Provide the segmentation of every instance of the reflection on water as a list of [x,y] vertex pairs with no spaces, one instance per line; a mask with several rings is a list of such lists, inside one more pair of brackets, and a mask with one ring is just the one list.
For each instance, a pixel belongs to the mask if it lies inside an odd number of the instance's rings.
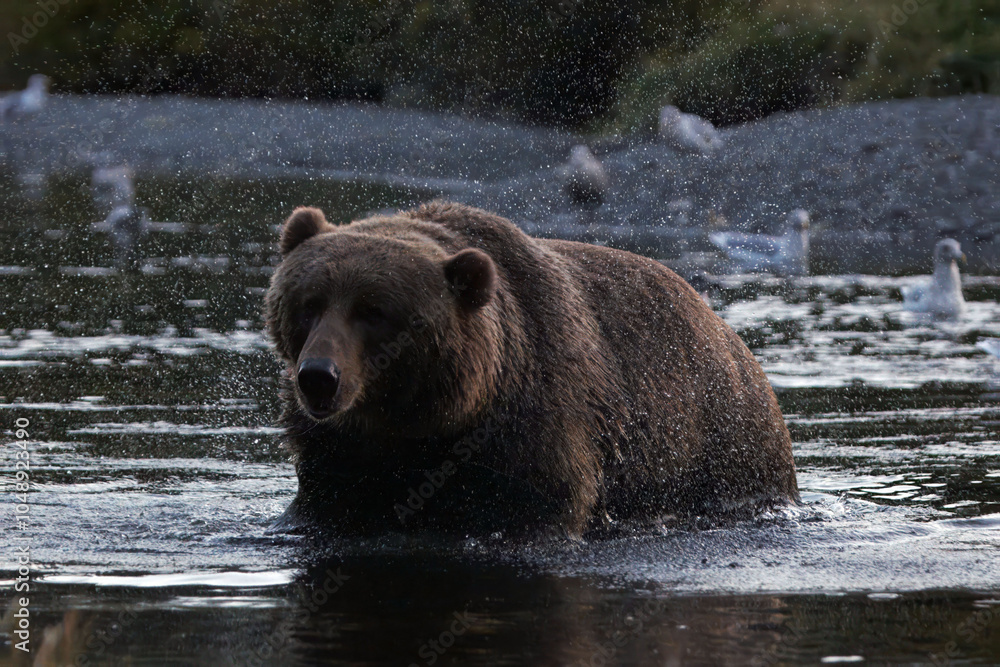
[[403,557],[395,559],[370,558],[360,562],[322,562],[307,568],[289,585],[249,584],[239,589],[192,587],[183,582],[151,589],[122,586],[42,586],[36,622],[49,628],[47,639],[52,653],[65,655],[81,664],[111,664],[127,660],[147,664],[403,664],[431,665],[506,664],[561,665],[650,664],[736,664],[767,665],[865,661],[876,664],[994,664],[1000,647],[997,631],[1000,598],[959,592],[717,595],[686,596],[641,589],[614,588],[585,578],[546,575],[498,564]]
[[[428,539],[390,536],[376,543],[315,544],[265,531],[295,493],[295,474],[276,444],[275,365],[262,332],[261,302],[275,257],[276,225],[295,204],[320,204],[332,220],[348,220],[370,209],[410,203],[416,194],[317,183],[139,180],[136,194],[154,222],[140,244],[136,271],[119,270],[84,181],[53,180],[44,199],[19,197],[12,176],[0,177],[0,278],[5,296],[0,331],[0,418],[9,437],[15,418],[29,421],[32,643],[40,664],[311,664],[787,664],[805,662],[994,663],[1000,653],[1000,362],[975,347],[979,339],[1000,336],[1000,280],[968,279],[969,315],[959,323],[921,322],[902,312],[899,291],[909,278],[815,277],[786,282],[755,278],[728,278],[713,295],[714,305],[757,353],[777,389],[792,432],[804,505],[747,524],[577,545],[538,545],[514,551],[501,540],[442,545]],[[0,575],[7,610],[0,636],[12,638],[16,570],[7,559]],[[0,468],[3,498],[13,497],[14,465]],[[31,664],[7,644],[16,664]]]

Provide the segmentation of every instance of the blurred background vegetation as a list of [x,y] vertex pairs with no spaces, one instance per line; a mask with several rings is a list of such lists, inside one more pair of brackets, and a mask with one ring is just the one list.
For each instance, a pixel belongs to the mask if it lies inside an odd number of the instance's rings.
[[519,120],[603,132],[647,131],[654,126],[657,108],[668,102],[722,124],[746,121],[784,110],[897,97],[1000,92],[1000,0],[698,0],[601,2],[597,0],[353,0],[5,0],[0,6],[0,88],[22,87],[29,73],[42,72],[52,76],[54,90],[63,92],[118,93],[364,100],[391,105],[513,117]]

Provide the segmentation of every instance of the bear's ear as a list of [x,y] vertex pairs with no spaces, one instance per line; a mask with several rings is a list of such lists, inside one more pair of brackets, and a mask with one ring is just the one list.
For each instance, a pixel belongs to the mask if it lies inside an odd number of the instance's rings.
[[485,253],[477,249],[465,249],[447,259],[444,266],[445,276],[460,306],[469,312],[474,311],[488,304],[493,297],[496,287],[496,270],[492,259]]
[[282,256],[286,255],[303,242],[320,233],[330,231],[335,228],[327,222],[321,209],[309,207],[299,207],[294,210],[292,214],[283,225],[280,238],[280,249]]

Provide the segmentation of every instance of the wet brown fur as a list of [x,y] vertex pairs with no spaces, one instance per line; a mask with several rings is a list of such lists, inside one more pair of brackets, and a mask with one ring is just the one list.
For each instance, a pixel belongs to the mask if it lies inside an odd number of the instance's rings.
[[[283,381],[285,441],[294,458],[300,482],[299,494],[287,516],[293,523],[324,524],[350,532],[400,528],[392,507],[405,501],[416,471],[433,470],[452,455],[454,443],[489,423],[489,439],[466,470],[477,473],[444,485],[453,502],[431,498],[413,525],[433,525],[435,506],[451,508],[447,521],[470,522],[456,531],[501,528],[470,517],[506,513],[509,522],[546,528],[556,527],[575,537],[610,523],[653,523],[667,516],[729,516],[798,498],[789,435],[770,386],[758,363],[733,331],[678,276],[655,261],[618,250],[570,242],[530,238],[505,219],[458,204],[436,202],[392,217],[376,217],[339,227],[330,226],[315,209],[298,209],[285,225],[281,247],[286,252],[267,297],[268,330],[288,374]],[[337,359],[345,389],[345,410],[320,423],[308,418],[297,398],[292,375],[304,346]],[[403,326],[414,342],[379,374],[367,362],[379,349],[352,313],[356,303],[372,298],[397,315],[389,335],[416,316],[421,327]],[[441,267],[469,247],[486,254],[495,268],[493,276],[478,275],[478,255],[468,260],[473,281],[479,276],[486,284],[461,285]],[[531,503],[490,496],[476,487],[479,472],[507,482]],[[307,336],[298,313],[312,294],[325,304]]]

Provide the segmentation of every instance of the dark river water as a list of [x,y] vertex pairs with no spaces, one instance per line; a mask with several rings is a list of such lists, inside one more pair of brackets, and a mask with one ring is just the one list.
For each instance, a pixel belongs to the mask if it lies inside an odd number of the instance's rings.
[[[0,421],[4,446],[0,463],[1,593],[0,653],[7,664],[241,665],[246,664],[480,665],[737,664],[1000,664],[1000,361],[977,349],[978,339],[1000,336],[1000,279],[967,277],[968,316],[956,323],[923,322],[901,312],[900,287],[914,278],[818,276],[790,281],[732,277],[712,294],[715,307],[755,350],[776,389],[793,437],[803,505],[746,523],[587,543],[512,547],[502,540],[441,543],[430,537],[389,536],[374,542],[326,543],[266,531],[297,489],[294,472],[276,445],[276,366],[262,331],[261,306],[275,256],[276,225],[299,203],[320,205],[331,220],[347,220],[370,209],[414,203],[420,195],[371,187],[294,182],[204,182],[139,180],[137,195],[157,223],[139,245],[139,271],[117,271],[107,235],[90,227],[101,219],[84,181],[52,181],[45,192],[30,192],[10,175],[0,177]],[[30,656],[17,649],[25,623],[30,628]]]

